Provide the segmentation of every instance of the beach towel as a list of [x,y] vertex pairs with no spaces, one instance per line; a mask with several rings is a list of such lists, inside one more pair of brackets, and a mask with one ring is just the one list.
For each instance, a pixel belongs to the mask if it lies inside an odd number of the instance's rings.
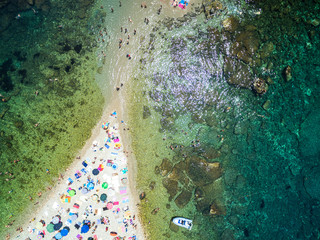
[[88,165],[86,161],[83,161],[82,164],[84,167],[88,167],[86,166]]
[[129,203],[129,201],[128,197],[124,197],[122,200],[122,203]]
[[120,193],[120,194],[124,194],[127,193],[126,187],[119,187]]

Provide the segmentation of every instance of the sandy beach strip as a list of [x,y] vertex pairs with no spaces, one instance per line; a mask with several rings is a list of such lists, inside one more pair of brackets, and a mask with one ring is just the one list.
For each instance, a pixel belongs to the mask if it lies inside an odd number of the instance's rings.
[[139,220],[136,194],[132,184],[134,173],[129,174],[129,170],[133,168],[128,166],[128,153],[124,150],[123,141],[119,128],[126,129],[127,127],[125,122],[121,120],[117,111],[106,111],[98,125],[94,130],[92,136],[88,141],[81,154],[72,165],[61,177],[61,181],[50,193],[45,195],[38,207],[37,211],[26,225],[21,228],[24,230],[11,239],[111,239],[144,239],[143,230]]

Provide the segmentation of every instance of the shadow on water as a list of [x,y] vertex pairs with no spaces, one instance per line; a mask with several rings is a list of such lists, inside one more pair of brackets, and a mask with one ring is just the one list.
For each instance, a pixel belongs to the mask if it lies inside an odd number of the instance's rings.
[[[238,3],[204,1],[201,8],[196,7],[194,12],[177,19],[168,18],[155,26],[153,32],[142,41],[140,65],[132,82],[131,117],[134,138],[133,145],[139,166],[138,187],[147,197],[141,201],[141,208],[148,233],[152,239],[316,239],[319,233],[317,227],[319,216],[319,169],[317,161],[319,157],[319,108],[316,103],[319,92],[319,69],[318,60],[319,28],[320,22],[318,13],[319,3],[301,3],[291,1]],[[179,229],[170,223],[171,217],[179,215],[193,219],[194,226],[191,232]]]
[[8,229],[4,227],[23,221],[21,213],[38,202],[38,193],[55,184],[59,175],[73,160],[77,151],[83,146],[97,120],[101,116],[104,100],[101,93],[94,79],[97,68],[96,45],[96,36],[105,14],[102,10],[96,10],[92,9],[94,1],[84,0],[76,4],[72,1],[47,1],[43,0],[30,5],[32,1],[2,1],[0,6],[1,24],[0,29],[1,39],[0,50],[1,54],[0,65],[0,161],[1,167],[0,180],[1,184],[0,195],[0,220],[1,234]]

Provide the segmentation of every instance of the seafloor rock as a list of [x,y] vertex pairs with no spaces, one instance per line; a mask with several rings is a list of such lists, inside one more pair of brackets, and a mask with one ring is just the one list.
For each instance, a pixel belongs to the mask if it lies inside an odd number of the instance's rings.
[[173,197],[177,194],[179,189],[178,186],[178,182],[174,180],[172,180],[168,178],[164,178],[162,181],[163,186],[166,188],[169,195],[169,200],[171,201]]
[[203,152],[201,153],[201,157],[202,156],[208,160],[209,161],[213,159],[215,159],[219,157],[220,157],[221,154],[219,150],[215,149],[213,146],[209,145],[205,145],[203,148]]
[[307,192],[310,196],[312,198],[318,200],[320,200],[320,167],[318,166],[316,166],[305,172],[306,175],[304,179],[304,186]]
[[270,56],[274,50],[275,48],[272,42],[267,42],[269,43],[264,44],[261,50],[260,51],[260,58],[263,59],[264,59]]
[[251,56],[255,55],[256,51],[259,49],[260,41],[258,34],[256,31],[241,31],[236,37],[236,41],[240,43],[246,48],[248,52]]
[[260,78],[256,78],[254,81],[253,85],[253,89],[257,94],[262,95],[267,92],[268,88],[268,85],[264,79]]
[[315,108],[307,117],[301,125],[299,135],[300,135],[299,140],[299,148],[301,153],[303,157],[318,157],[319,159],[320,153],[320,140],[319,135],[320,137],[320,110],[319,108]]
[[270,108],[271,102],[272,101],[268,100],[263,104],[263,107],[265,110],[269,110]]
[[163,177],[164,176],[168,175],[169,171],[170,173],[172,169],[172,164],[168,158],[164,158],[162,161],[162,162],[159,168],[160,168],[160,173]]
[[193,183],[198,186],[202,186],[211,183],[215,180],[219,178],[221,176],[222,172],[219,162],[209,163],[208,163],[203,159],[199,157],[195,156],[192,157],[187,159],[187,172],[188,176],[192,179]]
[[174,180],[179,182],[183,185],[188,185],[189,181],[189,178],[185,175],[184,170],[185,172],[186,165],[184,161],[180,161],[182,162],[177,163],[173,168],[171,173],[168,176],[169,179]]
[[210,207],[210,215],[215,215],[213,216],[220,215],[225,215],[226,211],[225,213],[225,209],[221,209],[221,207],[220,207],[214,202],[213,202]]
[[169,226],[170,230],[174,232],[178,232],[179,230],[179,226],[178,226],[171,221],[170,220]]
[[238,19],[236,17],[232,16],[227,18],[222,22],[222,24],[224,29],[230,32],[234,32],[238,29],[240,24]]
[[284,72],[284,77],[287,82],[291,80],[292,78],[292,68],[289,66],[287,66],[284,70],[283,74]]
[[253,81],[252,75],[250,69],[250,67],[243,63],[238,60],[233,59],[228,57],[226,57],[224,63],[224,72],[226,76],[228,84],[229,83],[230,84],[249,89],[252,87]]
[[143,119],[146,119],[151,116],[151,114],[150,110],[148,106],[143,106]]
[[176,205],[180,208],[182,208],[186,206],[189,202],[191,198],[192,194],[190,191],[184,189],[178,196],[175,200]]
[[173,118],[171,117],[164,117],[166,118],[162,118],[160,121],[161,127],[164,129],[171,130],[173,127],[175,122]]
[[234,231],[233,230],[228,228],[229,229],[225,229],[221,235],[221,238],[219,239],[228,240],[233,240],[235,239],[234,235]]

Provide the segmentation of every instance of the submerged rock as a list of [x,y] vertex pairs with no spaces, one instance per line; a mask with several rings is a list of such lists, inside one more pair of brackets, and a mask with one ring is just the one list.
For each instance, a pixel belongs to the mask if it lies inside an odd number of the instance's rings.
[[291,80],[292,78],[292,68],[289,66],[287,66],[284,70],[284,77],[287,82]]
[[165,188],[166,188],[169,195],[169,201],[171,201],[174,196],[178,193],[178,182],[174,180],[168,179],[170,178],[167,178],[163,179],[162,183]]
[[188,159],[187,160],[187,173],[195,185],[200,186],[202,186],[211,183],[222,175],[222,170],[219,162],[209,163],[208,163],[204,160],[202,158],[198,157],[195,156]]
[[172,164],[168,158],[164,158],[162,161],[162,162],[159,168],[160,169],[160,173],[163,177],[164,176],[168,175],[169,171],[170,173],[172,169]]
[[268,89],[268,85],[264,79],[260,78],[256,78],[253,84],[253,89],[257,94],[262,95],[266,93]]
[[229,17],[222,22],[222,25],[224,29],[230,32],[234,32],[238,29],[240,25],[239,21],[236,17],[232,16],[230,17]]
[[180,208],[182,208],[186,206],[189,202],[191,198],[192,194],[191,192],[187,190],[183,190],[178,196],[175,200],[176,205]]
[[143,119],[146,119],[151,116],[151,114],[150,110],[148,106],[143,106]]
[[243,63],[238,60],[233,59],[228,57],[226,57],[224,61],[224,73],[226,76],[227,82],[230,84],[235,85],[239,87],[250,89],[251,89],[253,82],[253,78],[251,72],[250,67]]
[[306,172],[306,176],[304,179],[304,186],[307,192],[311,198],[318,200],[320,200],[320,167],[318,166],[310,169]]

